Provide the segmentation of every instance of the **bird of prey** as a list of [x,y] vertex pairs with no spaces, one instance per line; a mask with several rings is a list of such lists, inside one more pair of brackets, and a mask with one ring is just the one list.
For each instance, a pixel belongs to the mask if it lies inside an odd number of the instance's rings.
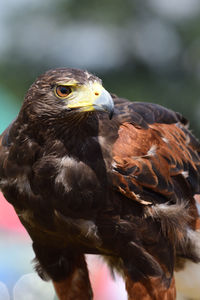
[[85,253],[102,255],[112,270],[118,271],[124,278],[129,300],[176,300],[176,278],[192,264],[197,266],[200,261],[200,222],[196,197],[200,192],[200,144],[188,129],[188,121],[180,114],[155,104],[128,101],[111,94],[104,88],[100,79],[86,71],[75,69],[63,68],[48,71],[37,79],[28,91],[18,116],[0,137],[0,187],[6,199],[14,206],[16,213],[32,239],[35,255],[36,269],[41,278],[52,280],[57,294],[60,300],[88,300],[93,298],[85,257]]

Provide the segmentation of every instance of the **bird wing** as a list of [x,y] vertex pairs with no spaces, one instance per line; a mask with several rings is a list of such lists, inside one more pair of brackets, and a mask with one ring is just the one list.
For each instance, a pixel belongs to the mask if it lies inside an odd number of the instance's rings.
[[130,299],[137,295],[140,300],[144,295],[148,295],[150,299],[160,299],[163,292],[163,297],[172,297],[175,293],[173,277],[174,263],[174,256],[178,256],[188,258],[196,262],[200,261],[199,254],[190,249],[195,249],[190,245],[196,241],[187,242],[191,239],[188,235],[188,227],[194,232],[198,229],[199,217],[196,204],[194,198],[194,194],[199,194],[200,172],[200,143],[192,134],[188,129],[188,123],[186,119],[179,114],[155,104],[145,103],[131,103],[125,100],[116,98],[116,118],[119,122],[118,136],[115,141],[112,148],[112,186],[117,192],[121,194],[121,200],[126,201],[127,198],[141,206],[143,210],[143,215],[141,223],[135,231],[141,232],[140,239],[140,247],[144,249],[159,263],[164,272],[164,277],[169,279],[168,283],[163,285],[161,278],[157,277],[151,278],[146,271],[146,277],[133,284],[133,280],[127,274],[126,284]]
[[200,144],[187,128],[187,121],[179,114],[155,104],[122,102],[118,100],[116,105],[120,113],[120,124],[118,132],[118,137],[113,146],[113,156],[112,171],[114,188],[125,196],[142,204],[146,205],[166,202],[171,201],[175,202],[182,198],[185,199],[190,195],[199,194],[199,183],[200,159],[199,155],[200,149]]

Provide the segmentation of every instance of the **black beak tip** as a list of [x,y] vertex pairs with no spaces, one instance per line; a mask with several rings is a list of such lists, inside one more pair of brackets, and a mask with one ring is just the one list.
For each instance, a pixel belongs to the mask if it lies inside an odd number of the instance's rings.
[[109,119],[111,120],[113,116],[114,112],[114,110],[111,110],[109,113]]

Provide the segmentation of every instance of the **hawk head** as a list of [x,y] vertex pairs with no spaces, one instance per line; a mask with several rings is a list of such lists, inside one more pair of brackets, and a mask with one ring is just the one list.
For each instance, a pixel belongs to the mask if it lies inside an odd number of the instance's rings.
[[59,69],[49,70],[38,78],[29,89],[24,102],[22,109],[28,116],[30,122],[30,119],[51,120],[62,118],[62,119],[68,116],[81,115],[86,112],[99,111],[104,111],[108,113],[111,119],[113,113],[114,105],[111,95],[105,90],[100,79],[84,70],[64,68]]

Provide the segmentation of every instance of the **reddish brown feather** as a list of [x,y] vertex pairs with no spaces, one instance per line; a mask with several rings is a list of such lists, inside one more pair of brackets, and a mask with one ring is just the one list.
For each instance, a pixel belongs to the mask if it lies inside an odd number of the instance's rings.
[[[151,188],[153,191],[158,192],[164,195],[170,196],[173,192],[170,187],[172,183],[172,177],[178,175],[183,175],[184,169],[184,165],[190,164],[193,169],[197,172],[197,166],[192,159],[191,152],[199,149],[193,149],[193,146],[188,139],[188,136],[175,124],[159,124],[157,123],[150,125],[148,129],[137,128],[129,123],[124,123],[119,130],[119,136],[113,147],[113,156],[115,169],[123,171],[123,177],[119,172],[115,172],[114,186],[124,195],[134,200],[145,203],[134,192],[130,187],[129,181],[131,181],[133,185],[139,189],[143,187]],[[135,167],[132,173],[124,176],[125,171]],[[123,184],[119,184],[120,181]]]
[[175,300],[176,298],[175,280],[173,278],[169,287],[167,289],[162,283],[160,278],[149,278],[140,282],[136,282],[134,283],[127,275],[125,278],[127,292],[128,294],[128,300]]
[[78,266],[73,271],[69,277],[68,277],[64,280],[58,282],[54,281],[53,282],[54,287],[58,296],[60,300],[91,300],[92,298],[92,291],[90,283],[89,278],[87,267],[84,257],[85,256],[80,256],[80,260],[79,262],[77,261]]

